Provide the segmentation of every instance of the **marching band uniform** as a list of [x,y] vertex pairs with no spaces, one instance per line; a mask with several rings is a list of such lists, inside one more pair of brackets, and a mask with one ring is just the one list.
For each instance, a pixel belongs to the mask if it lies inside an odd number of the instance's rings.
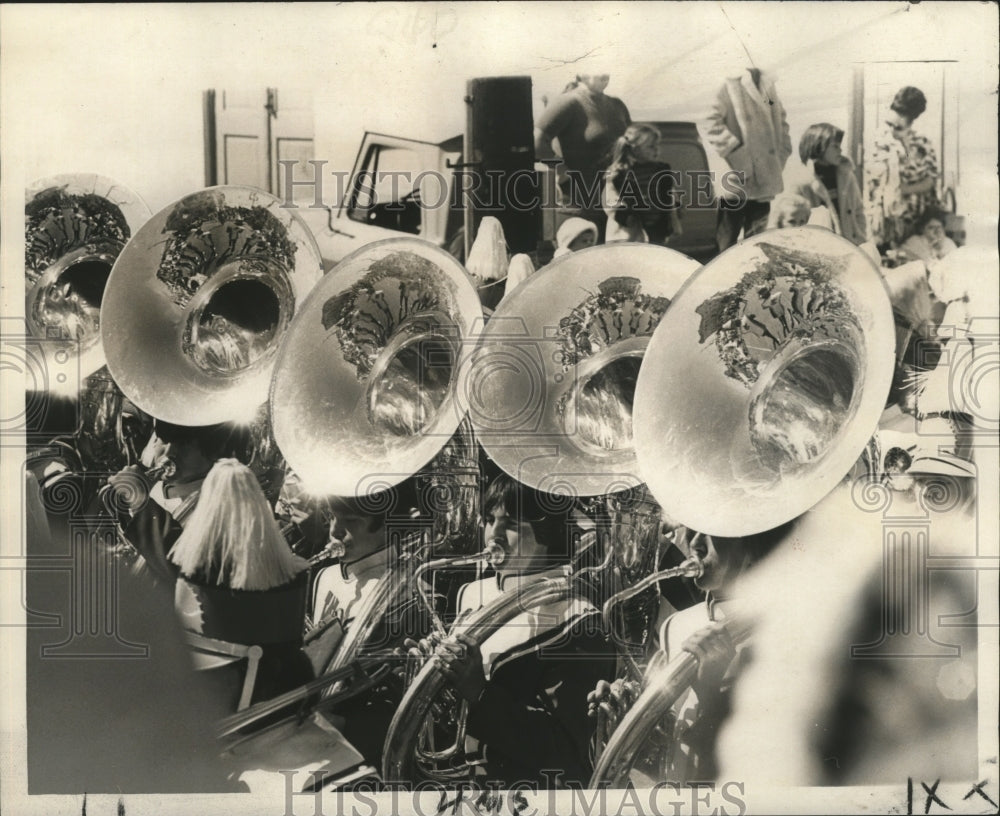
[[197,504],[203,478],[168,488],[163,481],[156,482],[150,490],[148,501],[121,525],[121,535],[133,545],[157,579],[172,585],[177,575],[177,568],[166,558],[168,553],[183,531],[184,526]]
[[[148,569],[156,579],[172,590],[178,571],[168,555],[196,510],[207,474],[217,462],[225,441],[225,429],[220,425],[192,427],[174,425],[155,419],[153,431],[140,457],[141,466],[128,467],[109,479],[109,483],[129,504],[128,519],[124,519],[124,512],[119,513],[119,526],[122,537],[134,546],[143,559],[139,566]],[[162,477],[148,487],[143,469],[160,467],[173,469],[173,474],[168,478]],[[149,489],[145,501],[136,501]]]
[[[394,547],[388,546],[349,563],[340,561],[320,571],[315,579],[312,594],[312,610],[310,631],[307,635],[307,648],[318,676],[326,671],[344,634],[355,620],[366,621],[375,611],[380,580],[403,581],[406,577],[400,572],[399,557]],[[366,645],[367,648],[388,648],[398,644],[403,637],[420,637],[427,631],[427,622],[413,595],[395,600],[380,624],[382,631],[375,631]]]
[[[303,572],[286,584],[265,590],[240,590],[179,575],[175,585],[175,610],[184,629],[215,640],[248,646],[259,645],[263,650],[251,703],[271,698],[312,679],[312,672],[302,653],[302,622],[304,617],[308,574]],[[231,670],[212,673],[226,687],[242,684],[244,672],[241,658],[195,648],[191,651],[197,670],[220,670],[227,665]],[[239,697],[229,692],[226,696]]]
[[340,561],[319,571],[313,584],[310,625],[306,637],[306,652],[309,656],[318,677],[327,671],[348,626],[358,617],[367,618],[378,581],[388,569],[390,560],[390,549],[386,547],[354,561],[347,563]]
[[[209,670],[225,696],[242,697],[225,693],[234,685],[252,684],[250,702],[271,698],[313,678],[310,665],[301,649],[308,577],[307,562],[291,553],[271,513],[270,506],[251,469],[232,458],[218,460],[206,476],[199,492],[201,498],[186,521],[184,529],[167,557],[177,574],[174,590],[175,609],[182,627],[196,636],[192,651],[196,669]],[[244,671],[244,655],[233,646],[260,647],[262,653],[254,674],[250,657]]]
[[[487,778],[513,782],[533,779],[548,786],[572,782],[587,785],[592,767],[588,756],[591,727],[586,715],[586,695],[598,680],[614,675],[614,654],[603,636],[599,610],[580,597],[525,610],[481,644],[483,664],[487,685],[477,701],[470,703],[467,733],[483,743]],[[452,633],[462,632],[462,617],[506,593],[546,579],[564,576],[568,567],[560,567],[532,574],[507,576],[505,580],[497,575],[464,585],[459,593],[459,615]],[[543,774],[547,770],[563,772],[559,778]]]
[[341,561],[320,571],[316,578],[313,590],[312,621],[314,625],[333,616],[345,627],[353,621],[373,590],[378,579],[384,574],[390,563],[390,548],[386,547],[352,562]]
[[[305,650],[318,677],[329,671],[344,636],[355,623],[361,624],[378,613],[376,606],[383,595],[379,592],[380,582],[406,580],[399,568],[399,557],[394,546],[390,545],[350,562],[340,561],[320,571],[315,580],[312,595],[311,630],[307,633]],[[369,763],[380,765],[385,735],[402,694],[392,675],[386,681],[361,695],[337,704],[333,710],[336,726]],[[429,631],[429,624],[415,597],[408,595],[402,598],[395,597],[379,620],[376,628],[362,646],[364,652],[397,646],[404,636],[421,637]]]

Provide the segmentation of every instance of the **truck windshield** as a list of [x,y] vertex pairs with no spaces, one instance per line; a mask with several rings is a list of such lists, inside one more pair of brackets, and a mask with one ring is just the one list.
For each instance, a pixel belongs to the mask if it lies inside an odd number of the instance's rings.
[[374,144],[369,148],[363,164],[354,180],[348,210],[348,217],[353,220],[413,234],[419,234],[421,222],[419,192],[413,187],[422,169],[417,151],[403,147]]

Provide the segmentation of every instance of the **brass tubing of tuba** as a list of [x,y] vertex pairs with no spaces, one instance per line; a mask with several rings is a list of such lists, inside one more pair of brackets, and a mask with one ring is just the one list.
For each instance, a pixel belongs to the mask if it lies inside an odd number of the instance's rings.
[[[638,755],[649,735],[664,714],[697,677],[698,659],[685,650],[666,663],[651,671],[645,679],[642,693],[617,727],[595,763],[589,788],[621,786],[626,780],[631,761]],[[746,619],[728,619],[724,624],[734,644],[742,643],[750,635],[751,625]]]
[[611,614],[614,608],[621,603],[628,600],[637,595],[654,583],[664,580],[680,577],[687,578],[698,578],[702,576],[704,569],[702,562],[697,556],[691,556],[676,567],[668,568],[652,573],[629,587],[615,594],[605,602],[602,612],[605,629],[610,632],[612,631],[611,620]]
[[433,602],[428,598],[424,587],[421,582],[423,576],[427,571],[484,563],[495,566],[503,562],[505,554],[502,548],[495,544],[491,544],[478,553],[470,556],[463,555],[429,561],[421,565],[415,570],[413,579],[417,590],[421,599],[429,613],[435,633],[442,636],[447,634],[447,630],[436,611]]
[[[416,776],[417,742],[435,698],[446,684],[445,678],[432,662],[428,661],[408,688],[387,732],[383,755],[383,777],[385,781],[413,781]],[[503,595],[475,612],[467,621],[463,631],[479,645],[526,608],[540,606],[569,598],[573,591],[573,576],[566,578],[551,578]]]

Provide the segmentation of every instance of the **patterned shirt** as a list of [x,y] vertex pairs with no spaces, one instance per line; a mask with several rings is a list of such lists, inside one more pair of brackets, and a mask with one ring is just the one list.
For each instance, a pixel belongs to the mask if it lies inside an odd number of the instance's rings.
[[[908,128],[898,139],[885,127],[876,136],[873,148],[865,164],[866,186],[866,208],[871,233],[876,243],[897,247],[915,232],[914,223],[925,210],[940,206],[936,186],[940,174],[935,151],[927,138]],[[904,195],[901,191],[901,187],[920,183],[928,179],[934,180],[935,186],[929,191]]]

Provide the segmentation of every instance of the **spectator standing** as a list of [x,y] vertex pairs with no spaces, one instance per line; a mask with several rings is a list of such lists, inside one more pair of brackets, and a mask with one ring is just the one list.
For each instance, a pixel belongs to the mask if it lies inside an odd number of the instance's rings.
[[812,207],[826,207],[830,214],[835,232],[842,235],[856,245],[860,245],[867,240],[867,228],[863,201],[852,163],[841,151],[844,131],[827,122],[809,125],[799,142],[799,156],[803,164],[809,171],[807,178],[789,179],[789,191],[805,198]]
[[743,174],[742,196],[720,199],[717,239],[720,251],[736,243],[742,231],[745,238],[766,229],[771,200],[783,190],[782,172],[792,151],[786,115],[772,79],[759,69],[751,68],[741,75],[727,79],[719,90],[712,107],[703,124],[705,138],[733,170]]
[[604,194],[604,205],[609,219],[606,231],[606,241],[627,241],[664,244],[675,229],[676,210],[673,199],[673,182],[668,164],[657,160],[660,132],[654,125],[633,123],[615,143],[612,162],[607,172]]
[[543,160],[553,155],[553,140],[557,140],[563,164],[558,177],[561,204],[574,214],[592,221],[598,226],[598,243],[603,242],[606,220],[600,201],[603,183],[603,171],[608,167],[612,147],[632,121],[624,101],[604,93],[610,81],[610,74],[581,74],[576,77],[561,94],[546,107],[536,121],[535,142],[536,158]]
[[872,235],[882,250],[898,247],[916,231],[916,221],[925,210],[940,208],[937,191],[939,172],[936,154],[928,139],[912,130],[912,123],[926,110],[927,100],[922,90],[907,85],[896,93],[883,126],[876,135],[874,144],[865,162],[867,214]]

